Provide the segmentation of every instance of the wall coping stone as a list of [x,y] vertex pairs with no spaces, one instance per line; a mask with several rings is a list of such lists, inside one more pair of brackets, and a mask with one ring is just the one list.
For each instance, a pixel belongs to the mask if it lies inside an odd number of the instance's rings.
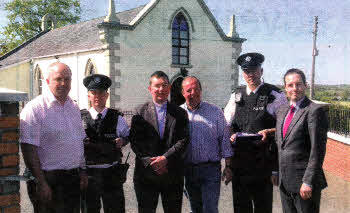
[[350,145],[350,139],[349,137],[345,137],[345,136],[330,132],[327,133],[328,138],[338,141],[345,144]]
[[5,88],[0,88],[0,102],[13,102],[26,101],[28,100],[28,96],[27,93],[18,91]]

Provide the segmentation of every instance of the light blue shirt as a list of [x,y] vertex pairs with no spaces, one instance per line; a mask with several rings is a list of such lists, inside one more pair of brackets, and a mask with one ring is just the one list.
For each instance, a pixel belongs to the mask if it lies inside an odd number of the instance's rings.
[[189,119],[190,135],[190,142],[187,147],[186,154],[185,162],[194,164],[210,162],[216,162],[221,161],[222,158],[226,158],[231,157],[233,153],[229,138],[229,129],[226,123],[224,115],[222,110],[218,107],[212,104],[207,103],[202,101],[200,104],[198,109],[192,111],[188,109],[186,103],[180,106],[187,111]]
[[166,101],[165,103],[161,104],[154,103],[156,110],[157,119],[160,137],[162,140],[164,135],[164,130],[166,121],[167,103]]

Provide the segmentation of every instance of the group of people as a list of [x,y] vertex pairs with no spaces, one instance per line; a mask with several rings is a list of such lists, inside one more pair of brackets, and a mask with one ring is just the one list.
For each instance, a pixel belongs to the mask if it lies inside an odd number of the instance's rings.
[[[192,213],[218,213],[221,182],[232,183],[233,208],[235,213],[272,213],[272,192],[273,185],[279,186],[284,213],[319,213],[321,190],[327,186],[322,167],[326,146],[328,124],[327,116],[323,107],[314,103],[306,97],[305,92],[307,85],[304,73],[298,69],[289,69],[283,77],[285,94],[276,86],[262,82],[264,56],[259,53],[248,53],[240,56],[236,61],[242,70],[246,86],[236,88],[224,110],[215,105],[202,100],[202,88],[200,80],[193,76],[186,76],[182,82],[182,94],[186,102],[180,106],[169,102],[168,98],[171,88],[168,76],[162,71],[156,71],[150,76],[148,90],[153,99],[135,108],[130,127],[118,110],[107,108],[108,89],[113,82],[107,76],[96,74],[86,77],[83,82],[88,91],[88,98],[92,108],[80,111],[76,103],[68,96],[71,86],[71,72],[68,66],[60,62],[50,64],[46,81],[50,91],[46,94],[38,96],[27,104],[21,112],[20,137],[22,151],[25,163],[36,179],[27,183],[29,196],[33,204],[35,213],[74,213],[79,212],[100,213],[102,200],[104,212],[125,212],[125,201],[123,187],[125,180],[121,167],[122,159],[122,147],[129,143],[136,156],[133,180],[139,213],[155,213],[160,195],[164,212],[171,213],[181,212],[184,191],[190,202]],[[225,164],[222,169],[221,160]]]

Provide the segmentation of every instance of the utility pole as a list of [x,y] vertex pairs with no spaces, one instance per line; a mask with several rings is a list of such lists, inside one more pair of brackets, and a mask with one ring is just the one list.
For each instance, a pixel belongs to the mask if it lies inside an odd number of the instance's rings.
[[316,46],[317,35],[318,27],[318,16],[315,16],[314,28],[313,35],[313,40],[312,61],[311,77],[310,90],[310,99],[313,99],[314,97],[314,93],[315,87],[314,83],[315,73],[315,64],[316,56],[318,56],[318,50]]

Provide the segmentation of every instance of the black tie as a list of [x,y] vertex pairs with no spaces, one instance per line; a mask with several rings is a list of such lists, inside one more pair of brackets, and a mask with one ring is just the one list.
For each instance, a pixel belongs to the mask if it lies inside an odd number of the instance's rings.
[[98,133],[100,128],[100,127],[102,123],[102,114],[100,113],[98,113],[97,118],[95,121],[95,127],[97,131]]

